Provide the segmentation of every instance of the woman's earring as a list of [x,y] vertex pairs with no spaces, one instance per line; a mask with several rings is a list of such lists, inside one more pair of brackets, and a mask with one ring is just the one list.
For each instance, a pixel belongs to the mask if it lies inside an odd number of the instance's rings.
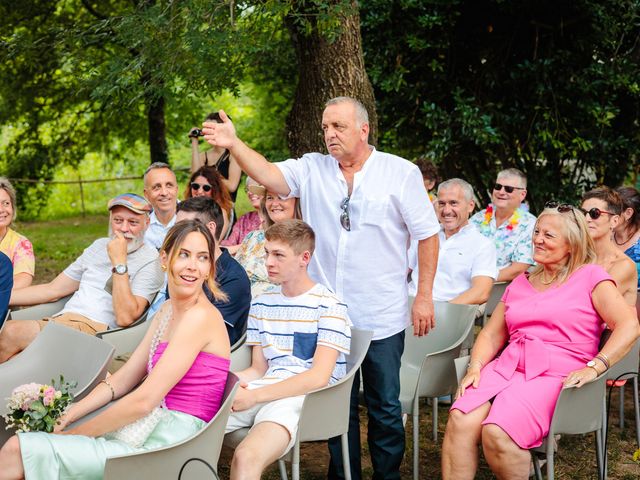
[[161,264],[161,269],[166,272],[167,270],[167,266],[163,264]]

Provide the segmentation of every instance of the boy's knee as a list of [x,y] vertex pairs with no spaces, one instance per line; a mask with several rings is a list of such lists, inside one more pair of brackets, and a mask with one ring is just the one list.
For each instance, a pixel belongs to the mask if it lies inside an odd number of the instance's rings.
[[242,472],[246,473],[256,466],[257,462],[258,464],[256,457],[259,452],[257,452],[252,448],[243,442],[236,447],[232,460],[232,469],[237,472]]

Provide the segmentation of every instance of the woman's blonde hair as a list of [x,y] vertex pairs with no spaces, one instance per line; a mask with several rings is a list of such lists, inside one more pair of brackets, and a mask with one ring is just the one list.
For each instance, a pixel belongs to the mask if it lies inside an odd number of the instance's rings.
[[215,261],[215,241],[208,228],[200,220],[184,220],[175,224],[168,232],[161,248],[161,252],[165,252],[167,256],[167,266],[168,278],[174,279],[172,267],[179,253],[181,246],[189,234],[193,232],[201,233],[205,238],[207,242],[210,265],[209,275],[206,282],[209,289],[216,300],[223,301],[228,301],[227,296],[219,287],[215,279],[216,268]]
[[[260,206],[260,212],[262,216],[264,225],[263,226],[264,231],[275,223],[270,217],[266,208],[266,199],[272,192],[266,191],[264,196],[261,201]],[[294,214],[293,219],[302,220],[302,214],[301,210],[300,201],[296,196],[295,201],[294,210]],[[277,194],[274,195],[277,196]]]
[[[572,273],[585,264],[590,264],[596,262],[596,254],[594,244],[588,232],[588,227],[583,213],[575,207],[572,207],[565,211],[561,212],[556,208],[546,208],[538,217],[535,227],[536,230],[541,219],[546,216],[555,216],[561,219],[564,227],[564,235],[566,240],[569,245],[569,260],[557,278],[560,282],[564,282]],[[539,275],[543,272],[543,265],[537,265],[532,272],[532,276]]]

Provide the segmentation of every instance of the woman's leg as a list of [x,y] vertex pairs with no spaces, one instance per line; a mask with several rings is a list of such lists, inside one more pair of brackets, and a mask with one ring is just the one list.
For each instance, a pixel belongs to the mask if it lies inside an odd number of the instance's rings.
[[494,424],[488,424],[483,426],[482,431],[482,442],[484,455],[490,467],[498,479],[505,479],[514,480],[521,479],[526,480],[529,476],[529,472],[531,457],[529,450],[520,448],[502,428]]
[[442,474],[444,480],[453,479],[460,480],[473,479],[477,470],[478,460],[478,445],[480,441],[482,428],[481,423],[488,415],[491,404],[487,402],[467,414],[455,409],[450,411],[443,442],[442,461]]
[[17,435],[14,435],[8,440],[0,450],[0,480],[18,480],[24,478],[24,472],[20,450],[20,445]]

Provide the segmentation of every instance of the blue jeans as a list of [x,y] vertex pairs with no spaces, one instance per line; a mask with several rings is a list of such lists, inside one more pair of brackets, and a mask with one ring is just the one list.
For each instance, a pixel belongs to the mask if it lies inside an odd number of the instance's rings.
[[[403,353],[405,332],[403,331],[388,338],[372,341],[361,367],[361,371],[364,388],[364,398],[368,411],[368,442],[374,473],[373,480],[386,480],[401,479],[399,470],[405,450],[405,434],[401,414],[401,406],[399,401],[400,385],[399,373],[401,357]],[[348,433],[351,471],[352,480],[360,480],[362,476],[359,419],[358,410],[360,383],[360,373],[355,376],[351,397],[349,429]],[[344,479],[340,437],[335,437],[329,440],[329,448],[331,459],[328,475],[329,479]]]

